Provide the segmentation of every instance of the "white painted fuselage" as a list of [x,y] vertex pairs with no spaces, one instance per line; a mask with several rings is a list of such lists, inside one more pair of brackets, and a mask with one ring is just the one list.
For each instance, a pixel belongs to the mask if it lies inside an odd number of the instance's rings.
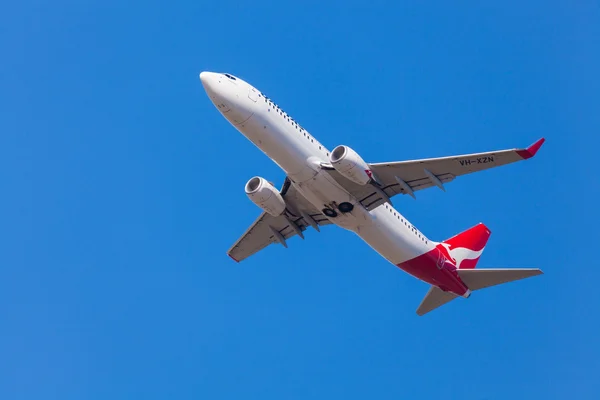
[[429,240],[388,203],[369,211],[362,206],[360,202],[339,185],[321,165],[329,163],[329,150],[321,144],[292,118],[272,101],[246,82],[228,74],[204,72],[199,75],[208,96],[221,113],[232,125],[276,163],[287,175],[298,191],[319,211],[333,203],[351,202],[354,206],[353,211],[346,213],[339,213],[336,217],[330,218],[331,222],[343,228],[354,232],[382,256],[395,265],[400,264],[433,250],[437,243]]

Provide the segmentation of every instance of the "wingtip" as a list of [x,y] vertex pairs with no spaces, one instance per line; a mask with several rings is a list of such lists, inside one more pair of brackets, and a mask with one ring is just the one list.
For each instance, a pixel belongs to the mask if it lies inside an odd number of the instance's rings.
[[532,157],[535,156],[535,155],[541,147],[545,141],[545,138],[542,137],[537,141],[528,147],[527,150],[530,153]]
[[545,141],[545,138],[542,137],[534,143],[525,149],[521,150],[518,150],[517,153],[524,159],[528,159],[534,157]]
[[227,255],[233,260],[237,263],[239,263],[239,261],[232,256],[232,255],[228,253]]

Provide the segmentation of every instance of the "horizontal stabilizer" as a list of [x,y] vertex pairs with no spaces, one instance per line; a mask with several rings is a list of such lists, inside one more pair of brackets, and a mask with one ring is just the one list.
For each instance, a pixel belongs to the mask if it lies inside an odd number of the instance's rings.
[[542,274],[544,273],[539,269],[458,269],[456,272],[468,288],[473,291],[496,285],[518,280]]
[[419,316],[421,316],[441,306],[458,297],[460,297],[455,294],[450,292],[446,292],[442,290],[436,286],[431,286],[425,297],[419,306],[416,312]]

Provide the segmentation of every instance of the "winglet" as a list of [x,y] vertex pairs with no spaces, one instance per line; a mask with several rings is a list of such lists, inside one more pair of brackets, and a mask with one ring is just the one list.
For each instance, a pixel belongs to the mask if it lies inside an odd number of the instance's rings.
[[545,138],[540,138],[540,139],[531,145],[526,149],[521,150],[517,150],[518,155],[525,159],[533,158],[545,141]]

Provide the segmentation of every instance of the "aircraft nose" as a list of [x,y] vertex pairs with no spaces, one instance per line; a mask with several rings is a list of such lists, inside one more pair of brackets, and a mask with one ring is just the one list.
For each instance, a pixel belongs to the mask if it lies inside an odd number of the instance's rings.
[[249,119],[253,114],[252,106],[257,102],[249,98],[247,85],[240,80],[229,75],[225,74],[204,71],[199,74],[200,80],[209,98],[225,118],[235,125],[243,123]]
[[215,73],[211,72],[204,71],[200,73],[199,77],[203,86],[207,92],[214,92],[215,90],[215,85],[218,83],[217,78]]

